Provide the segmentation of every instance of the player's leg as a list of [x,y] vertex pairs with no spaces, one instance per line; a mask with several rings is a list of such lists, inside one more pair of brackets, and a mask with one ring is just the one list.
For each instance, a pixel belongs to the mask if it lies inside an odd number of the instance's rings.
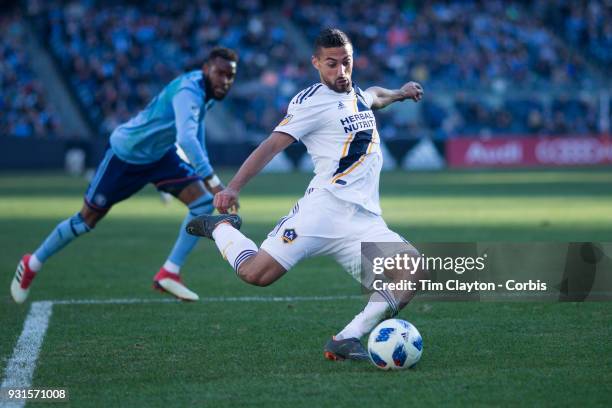
[[165,154],[161,159],[154,164],[150,173],[150,182],[154,183],[159,191],[171,194],[178,199],[188,207],[188,211],[182,223],[176,240],[170,253],[165,262],[153,279],[153,287],[183,300],[193,301],[198,300],[199,296],[184,285],[180,276],[180,270],[189,255],[197,243],[198,238],[187,233],[185,229],[186,225],[195,217],[206,214],[211,214],[214,209],[212,205],[213,196],[207,191],[201,179],[191,165],[180,158],[176,150],[172,149]]
[[186,225],[195,217],[206,214],[211,214],[214,209],[212,202],[213,197],[206,189],[202,181],[198,179],[190,181],[184,188],[180,186],[165,186],[164,191],[168,191],[175,196],[188,207],[188,211],[180,227],[178,235],[174,245],[169,255],[164,264],[154,278],[154,288],[168,292],[180,299],[194,301],[199,299],[199,296],[184,285],[180,276],[180,270],[189,255],[197,243],[199,238],[195,236],[188,234],[186,230]]
[[233,268],[241,279],[250,284],[258,286],[266,286],[271,284],[281,277],[298,262],[302,259],[313,255],[330,240],[325,238],[319,238],[308,233],[298,236],[297,231],[305,231],[307,226],[316,230],[316,226],[327,221],[320,218],[327,216],[324,211],[314,211],[317,202],[311,198],[307,194],[277,225],[270,233],[259,249],[255,243],[239,231],[241,224],[240,218],[236,215],[203,216],[195,218],[188,226],[188,231],[192,234],[209,237],[214,240],[220,252]]
[[[351,358],[345,354],[343,348],[351,348],[346,345],[351,345],[355,354],[355,359],[366,359],[367,355],[359,342],[360,338],[367,334],[381,321],[394,316],[409,303],[416,293],[416,290],[398,290],[393,291],[381,290],[373,292],[363,310],[358,314],[339,332],[326,344],[324,351],[325,357],[332,360]],[[358,237],[362,236],[369,242],[402,243],[395,247],[401,254],[406,253],[410,256],[419,256],[419,252],[399,235],[389,229],[379,216],[360,212],[356,215],[355,224],[361,226],[363,232],[354,234]],[[339,263],[366,287],[373,283],[362,281],[368,277],[361,276],[361,240],[357,239],[344,245],[334,254]],[[391,282],[399,282],[403,280],[410,280],[415,281],[424,278],[425,270],[419,269],[413,273],[403,270],[386,271],[387,280]],[[358,353],[361,348],[363,353]]]
[[[356,315],[348,325],[334,337],[339,340],[349,338],[360,338],[368,333],[382,320],[396,316],[412,299],[416,294],[417,290],[399,289],[393,291],[387,290],[381,290],[373,292],[368,302],[363,311]],[[406,270],[396,270],[388,271],[389,282],[398,283],[401,281],[417,281],[424,278],[425,270],[419,269],[413,274],[406,274]],[[400,253],[401,254],[407,253],[410,256],[419,256],[418,252],[409,244],[405,244],[410,247]]]
[[259,249],[255,243],[239,231],[242,221],[238,215],[221,214],[216,216],[208,215],[197,217],[190,222],[186,229],[190,235],[203,236],[214,240],[223,258],[227,260],[238,276],[246,282],[258,286],[267,286],[282,276],[288,268],[285,268],[265,251]]
[[[378,323],[386,318],[394,317],[406,306],[415,295],[417,290],[381,290],[373,292],[364,310],[356,315],[348,325],[335,336],[336,339],[355,338],[360,338],[370,332]],[[414,274],[406,275],[405,270],[393,271],[389,274],[389,282],[398,282],[402,280],[406,280],[417,281],[424,278],[425,271],[421,270],[416,271]],[[412,249],[408,248],[401,254],[406,253],[410,256],[418,256],[418,252],[412,247]]]
[[95,224],[106,214],[91,210],[85,203],[81,211],[62,221],[58,224],[42,243],[32,254],[25,254],[18,264],[14,278],[11,284],[11,294],[16,303],[23,303],[27,298],[32,281],[40,271],[43,265],[48,259],[81,235],[91,231],[95,226]]
[[237,272],[238,276],[244,281],[255,286],[267,286],[273,283],[285,274],[287,271],[280,263],[264,250],[260,249],[256,255],[246,260],[240,266]]
[[105,215],[107,211],[102,211],[93,209],[84,203],[81,210],[70,217],[60,222],[37,249],[35,250],[30,259],[30,266],[36,273],[40,270],[43,263],[78,237],[94,229],[96,225]]
[[33,253],[24,255],[18,265],[11,287],[11,294],[16,302],[21,303],[27,298],[31,282],[47,260],[60,251],[75,239],[92,230],[100,219],[104,217],[113,204],[121,199],[121,194],[117,194],[113,189],[121,185],[116,181],[121,175],[125,164],[113,154],[112,150],[108,149],[95,174],[86,192],[83,207],[79,212],[60,222]]
[[285,268],[280,263],[264,250],[258,249],[255,243],[243,234],[231,224],[226,222],[220,222],[213,231],[212,236],[219,250],[223,256],[229,263],[243,281],[252,285],[259,286],[267,286],[274,282],[284,275],[289,268]]
[[188,234],[185,229],[187,224],[195,217],[206,214],[211,214],[214,210],[212,203],[213,197],[206,189],[201,180],[194,180],[175,196],[188,207],[188,211],[181,225],[177,239],[164,265],[165,269],[172,273],[180,273],[180,269],[183,265],[187,257],[198,242],[198,237]]

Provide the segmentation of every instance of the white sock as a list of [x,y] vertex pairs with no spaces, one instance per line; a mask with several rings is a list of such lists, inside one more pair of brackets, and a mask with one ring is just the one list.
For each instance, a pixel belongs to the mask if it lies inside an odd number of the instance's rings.
[[223,256],[237,272],[242,262],[257,254],[258,248],[254,242],[246,237],[239,231],[227,223],[222,223],[214,229],[212,235],[218,248]]
[[371,331],[376,325],[386,317],[390,308],[388,304],[378,293],[374,293],[370,298],[368,303],[362,312],[355,316],[353,320],[340,332],[335,337],[336,340],[340,340],[350,338],[360,338]]
[[28,266],[32,271],[37,272],[42,268],[42,264],[35,254],[32,254],[29,260],[28,265]]
[[176,264],[169,260],[166,260],[166,261],[163,266],[164,269],[169,272],[175,274],[179,274],[180,272],[180,266]]

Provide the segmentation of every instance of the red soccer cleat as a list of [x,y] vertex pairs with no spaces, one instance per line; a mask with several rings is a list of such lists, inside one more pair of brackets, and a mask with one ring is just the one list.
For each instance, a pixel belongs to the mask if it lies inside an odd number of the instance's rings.
[[199,296],[190,290],[183,284],[180,275],[169,272],[162,267],[154,277],[153,284],[153,288],[170,294],[181,300],[188,301],[195,301],[199,300]]
[[36,273],[29,268],[29,261],[32,254],[25,254],[20,261],[18,265],[13,279],[11,285],[11,295],[16,303],[23,303],[27,298],[29,293],[29,289],[32,282],[36,275]]

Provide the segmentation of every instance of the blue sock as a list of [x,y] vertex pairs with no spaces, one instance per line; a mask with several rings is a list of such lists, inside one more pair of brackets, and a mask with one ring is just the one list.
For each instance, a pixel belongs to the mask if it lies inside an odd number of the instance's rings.
[[50,257],[59,251],[77,237],[91,230],[91,229],[84,221],[80,213],[76,213],[75,215],[59,223],[56,227],[37,250],[34,253],[40,262],[45,262]]
[[214,208],[212,204],[212,196],[208,194],[205,194],[193,202],[188,206],[189,211],[181,225],[178,237],[172,250],[168,258],[169,261],[180,267],[184,264],[186,258],[192,250],[198,241],[198,237],[188,234],[185,229],[188,222],[199,215],[210,214],[213,212]]

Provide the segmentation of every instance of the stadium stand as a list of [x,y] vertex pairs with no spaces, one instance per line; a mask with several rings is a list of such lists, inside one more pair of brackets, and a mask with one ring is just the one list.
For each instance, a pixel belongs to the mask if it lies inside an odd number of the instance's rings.
[[605,66],[612,63],[612,6],[609,1],[596,0],[584,1],[555,0],[546,2],[540,1],[536,9],[537,15],[551,27],[560,27],[563,38],[575,49],[584,50],[588,56]]
[[145,104],[159,90],[160,86],[184,70],[198,68],[212,46],[220,44],[240,50],[241,63],[238,80],[242,82],[261,76],[263,69],[280,70],[290,50],[285,42],[283,29],[269,22],[260,2],[254,1],[242,1],[234,5],[217,2],[198,1],[187,4],[153,0],[146,5],[127,5],[117,2],[51,2],[38,9],[37,20],[41,31],[67,74],[78,95],[102,134],[107,133]]
[[321,25],[343,25],[361,52],[357,63],[363,69],[362,76],[368,82],[381,80],[397,86],[407,76],[446,88],[489,86],[501,79],[527,86],[586,82],[588,78],[583,61],[566,50],[556,39],[542,22],[520,3],[494,1],[472,2],[424,2],[421,7],[406,7],[402,1],[391,1],[380,5],[374,0],[355,2],[350,7],[345,4],[298,0],[292,6],[295,21],[302,26],[309,38],[313,38]]
[[[593,89],[596,76],[576,48],[569,47],[554,35],[554,27],[560,24],[565,27],[572,26],[573,13],[563,11],[554,18],[549,16],[553,6],[542,0],[529,3],[493,1],[464,1],[408,3],[397,1],[380,5],[374,1],[354,2],[350,5],[306,0],[293,0],[286,10],[310,39],[314,38],[319,27],[327,25],[343,26],[354,41],[357,51],[356,63],[359,81],[383,83],[399,86],[405,77],[422,82],[435,95],[452,93],[451,102],[439,103],[431,99],[422,105],[420,121],[403,127],[400,118],[390,118],[396,125],[383,131],[383,137],[392,138],[405,133],[401,130],[425,126],[434,137],[446,138],[453,135],[474,134],[574,134],[596,131],[597,101],[590,95],[573,94],[571,100],[562,91],[558,97],[551,90]],[[589,9],[591,18],[585,18],[591,24],[607,24],[597,14],[605,8],[600,0],[570,7],[567,2],[558,0],[572,10]],[[595,38],[584,38],[583,42],[601,45],[604,41],[600,34],[604,28],[582,31],[583,35],[593,31]],[[516,89],[547,90],[536,97],[515,95]],[[606,47],[592,46],[600,51]]]
[[60,121],[54,109],[45,97],[42,85],[32,72],[29,59],[24,51],[24,35],[21,15],[17,11],[5,14],[0,14],[0,36],[2,40],[0,47],[0,137],[31,138],[54,138],[62,136],[62,131]]
[[[609,104],[609,78],[604,74],[612,56],[611,4],[602,0],[574,2],[564,0],[523,2],[513,1],[465,1],[405,2],[397,0],[381,3],[371,0],[336,3],[317,0],[295,0],[273,3],[261,0],[173,2],[155,0],[144,5],[140,2],[29,0],[29,19],[52,52],[101,137],[140,108],[163,84],[183,70],[197,68],[212,45],[220,44],[236,48],[241,56],[237,85],[228,98],[228,104],[243,132],[235,137],[257,141],[266,136],[282,116],[288,101],[297,91],[318,79],[308,60],[309,51],[297,53],[298,44],[310,44],[321,27],[335,25],[345,29],[356,45],[356,82],[363,87],[376,82],[393,88],[408,78],[422,82],[429,96],[420,106],[380,112],[382,137],[386,139],[408,139],[426,136],[441,140],[464,135],[582,134],[608,131],[609,121],[600,117],[611,109],[601,109],[601,104]],[[40,107],[38,122],[52,116]],[[3,45],[3,55],[11,55],[10,42]],[[607,100],[598,93],[608,88]]]

